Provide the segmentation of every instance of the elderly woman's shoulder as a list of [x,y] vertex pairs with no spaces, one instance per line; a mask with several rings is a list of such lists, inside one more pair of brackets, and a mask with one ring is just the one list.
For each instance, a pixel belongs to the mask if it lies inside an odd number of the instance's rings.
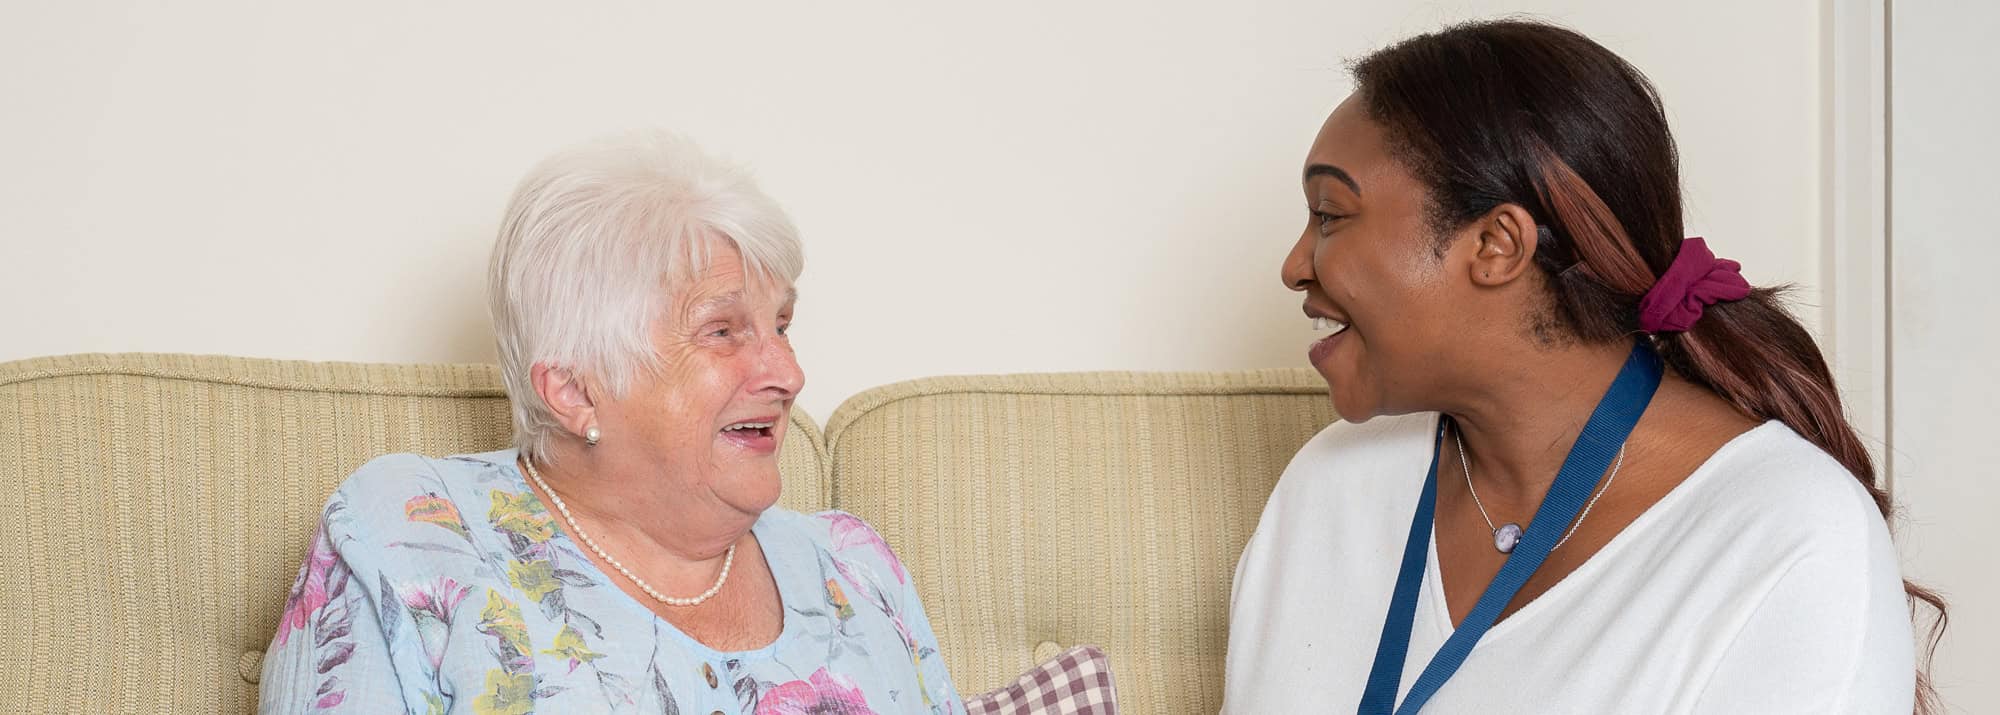
[[404,491],[414,485],[462,477],[475,477],[507,468],[511,463],[511,450],[491,453],[435,457],[412,453],[396,453],[380,455],[371,459],[355,469],[339,488],[344,491],[368,493]]
[[860,562],[878,569],[899,583],[908,580],[907,571],[884,537],[871,525],[860,517],[845,511],[832,510],[808,514],[773,507],[762,516],[763,520],[803,535],[816,550],[832,555],[837,561]]
[[823,548],[831,549],[845,545],[867,540],[882,541],[880,534],[862,518],[846,511],[830,510],[813,513],[805,513],[774,506],[762,515],[761,520],[801,534]]
[[378,456],[356,468],[335,490],[329,501],[354,511],[404,514],[414,499],[447,499],[468,487],[483,483],[507,481],[506,470],[511,463],[511,450],[492,453],[435,457],[411,453],[397,453]]

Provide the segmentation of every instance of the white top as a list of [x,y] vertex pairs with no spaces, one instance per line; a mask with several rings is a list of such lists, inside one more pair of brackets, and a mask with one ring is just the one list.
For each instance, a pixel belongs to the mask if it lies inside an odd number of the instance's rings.
[[[1424,709],[1425,713],[1911,713],[1913,704],[1914,641],[1896,558],[1885,523],[1856,479],[1831,457],[1778,422],[1768,422],[1734,439],[1566,578],[1492,628]],[[1432,457],[1439,415],[1428,413],[1329,426],[1300,449],[1275,489],[1238,565],[1233,588],[1224,713],[1354,712],[1365,688],[1419,493]],[[1397,703],[1453,630],[1444,599],[1433,535]]]

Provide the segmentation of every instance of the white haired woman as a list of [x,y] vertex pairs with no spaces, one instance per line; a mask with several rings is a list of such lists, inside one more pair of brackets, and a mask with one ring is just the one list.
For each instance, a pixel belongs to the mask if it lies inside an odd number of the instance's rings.
[[777,453],[803,376],[786,336],[803,261],[796,232],[786,215],[737,168],[719,164],[682,139],[647,135],[573,149],[534,168],[514,195],[493,252],[489,287],[502,371],[513,404],[514,448],[439,459],[404,454],[379,457],[360,468],[331,496],[264,665],[262,710],[355,712],[950,713],[963,711],[910,577],[879,536],[858,518],[835,511],[809,516],[773,507],[780,490]]

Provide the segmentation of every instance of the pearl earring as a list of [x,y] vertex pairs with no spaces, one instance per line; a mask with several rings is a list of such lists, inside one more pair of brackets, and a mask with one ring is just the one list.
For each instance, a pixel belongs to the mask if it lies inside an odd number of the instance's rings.
[[601,436],[601,432],[597,426],[593,425],[586,429],[584,437],[587,445],[594,446],[598,444]]

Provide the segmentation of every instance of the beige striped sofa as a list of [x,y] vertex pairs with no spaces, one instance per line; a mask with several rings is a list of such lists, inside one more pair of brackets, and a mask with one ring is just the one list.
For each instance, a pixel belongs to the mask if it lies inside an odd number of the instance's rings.
[[[508,442],[506,401],[493,366],[348,364],[157,354],[93,354],[0,363],[0,656],[0,712],[253,712],[260,661],[322,501],[349,471],[377,453],[408,451],[438,455],[495,449]],[[797,412],[782,453],[786,506],[797,510],[846,509],[880,529],[913,570],[955,678],[966,694],[994,688],[1063,647],[1093,642],[1109,653],[1127,713],[1214,713],[1220,704],[1229,582],[1235,561],[1276,478],[1294,450],[1334,417],[1320,380],[1307,370],[1232,373],[1098,373],[929,378],[867,390],[838,407],[824,430]]]

